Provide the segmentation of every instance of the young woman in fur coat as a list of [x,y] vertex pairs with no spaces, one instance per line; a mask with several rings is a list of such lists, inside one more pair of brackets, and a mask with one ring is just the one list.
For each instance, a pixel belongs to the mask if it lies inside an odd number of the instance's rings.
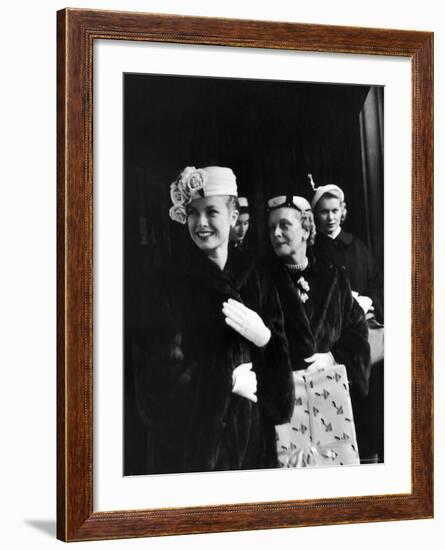
[[160,276],[146,313],[141,333],[136,382],[137,404],[147,430],[147,456],[146,473],[168,473],[277,467],[277,460],[274,425],[287,421],[292,413],[293,401],[293,385],[281,310],[276,291],[269,279],[242,254],[228,246],[230,228],[237,221],[236,178],[229,168],[209,167],[202,169],[186,168],[170,188],[173,205],[170,211],[171,219],[187,224],[193,244],[184,259]]
[[352,401],[356,413],[362,396],[367,395],[370,369],[369,362],[370,355],[367,337],[368,329],[363,311],[353,298],[350,286],[344,272],[331,263],[326,263],[308,252],[308,247],[314,243],[315,227],[310,205],[305,198],[297,196],[279,196],[268,201],[268,219],[269,233],[274,255],[271,262],[272,278],[277,288],[285,319],[285,327],[292,369],[296,371],[306,369],[313,370],[329,367],[337,363],[345,365],[349,381]]

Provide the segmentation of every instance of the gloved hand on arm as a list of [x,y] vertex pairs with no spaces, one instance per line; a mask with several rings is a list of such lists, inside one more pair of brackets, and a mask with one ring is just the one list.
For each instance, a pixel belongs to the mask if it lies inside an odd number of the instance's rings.
[[369,312],[374,310],[373,302],[371,298],[367,296],[360,295],[357,291],[352,291],[352,295],[362,309],[364,311],[365,315]]
[[264,323],[259,315],[254,311],[245,306],[241,303],[229,297],[228,301],[223,303],[223,312],[225,316],[225,323],[259,348],[264,347],[269,341],[271,337],[271,332]]

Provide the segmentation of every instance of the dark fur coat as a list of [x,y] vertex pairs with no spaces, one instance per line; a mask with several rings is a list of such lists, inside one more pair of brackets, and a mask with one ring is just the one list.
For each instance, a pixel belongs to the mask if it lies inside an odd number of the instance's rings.
[[309,267],[303,272],[303,276],[310,286],[309,299],[304,305],[299,297],[297,281],[300,275],[291,274],[285,266],[275,258],[270,259],[273,280],[277,288],[285,319],[285,326],[292,369],[297,370],[307,368],[304,359],[315,353],[331,352],[337,362],[346,366],[352,394],[365,396],[368,391],[370,368],[370,353],[367,339],[368,329],[363,312],[351,295],[351,288],[343,270],[337,268],[334,264],[311,256]]
[[[272,467],[277,467],[274,425],[289,420],[293,405],[293,383],[281,310],[276,291],[267,276],[246,257],[235,250],[230,250],[226,268],[222,271],[195,246],[186,260],[172,270],[159,274],[143,313],[137,349],[135,386],[138,408],[146,426],[148,436],[146,473],[187,472]],[[230,296],[258,313],[273,335],[263,350],[256,347],[225,324],[221,306]],[[232,372],[238,365],[252,361],[258,382],[258,404],[232,393]]]

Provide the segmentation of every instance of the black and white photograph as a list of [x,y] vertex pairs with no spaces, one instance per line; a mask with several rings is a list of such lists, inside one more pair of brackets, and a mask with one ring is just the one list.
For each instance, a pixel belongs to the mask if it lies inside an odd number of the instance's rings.
[[384,306],[384,86],[132,73],[123,74],[124,175],[123,179],[124,249],[124,476],[277,468],[335,468],[384,463]]
[[445,256],[440,252],[445,230],[444,154],[445,130],[443,110],[445,47],[445,22],[439,2],[402,3],[377,0],[365,6],[351,0],[244,2],[237,0],[77,0],[72,7],[59,0],[4,4],[2,113],[2,335],[2,548],[56,550],[66,541],[86,548],[172,550],[291,549],[377,550],[396,545],[413,550],[445,537],[445,414],[445,338]]

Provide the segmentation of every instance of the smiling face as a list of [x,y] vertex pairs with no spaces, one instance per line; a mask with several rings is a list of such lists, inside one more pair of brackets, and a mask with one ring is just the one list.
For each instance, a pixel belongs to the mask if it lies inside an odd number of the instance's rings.
[[339,229],[342,219],[343,211],[343,207],[340,199],[330,196],[322,197],[318,202],[316,208],[316,216],[318,223],[318,227],[320,231],[328,235],[332,235]]
[[277,256],[285,261],[292,261],[296,263],[300,263],[306,255],[307,240],[309,232],[302,227],[299,213],[295,208],[284,207],[273,210],[269,215],[269,220],[268,224],[271,243],[274,251]]
[[229,237],[230,228],[234,227],[238,216],[238,212],[229,202],[229,198],[226,196],[216,196],[206,197],[194,200],[187,206],[187,222],[190,235],[194,243],[204,252],[209,255],[216,253],[219,251],[227,250]]
[[234,242],[241,242],[245,237],[249,228],[250,218],[249,213],[240,213],[237,220],[235,226],[230,228],[230,240]]

